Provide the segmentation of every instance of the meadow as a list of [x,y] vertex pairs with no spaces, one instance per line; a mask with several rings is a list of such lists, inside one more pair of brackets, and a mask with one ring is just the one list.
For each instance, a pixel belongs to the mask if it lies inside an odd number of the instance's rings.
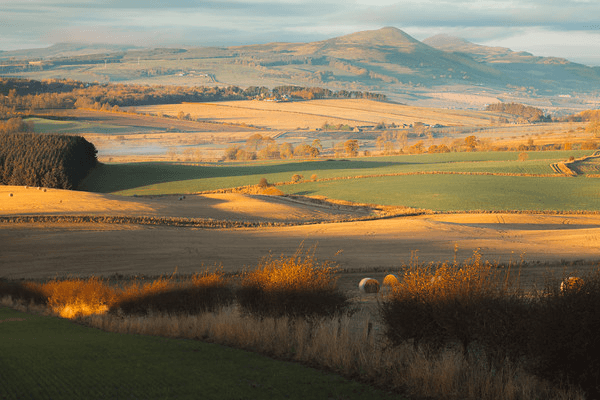
[[[238,162],[205,164],[183,163],[138,163],[102,165],[90,174],[82,186],[84,190],[130,196],[193,193],[226,189],[257,184],[262,177],[286,194],[324,197],[361,203],[403,206],[441,211],[501,210],[598,210],[597,192],[599,184],[596,179],[560,177],[551,168],[549,164],[590,153],[590,151],[566,151],[528,152],[528,160],[519,161],[519,152],[489,152],[455,153],[360,158],[340,160]],[[303,180],[297,183],[289,184],[293,174],[303,175]],[[466,199],[465,190],[470,194]]]
[[243,398],[264,399],[282,398],[297,399],[324,399],[399,398],[388,392],[329,373],[286,361],[277,361],[263,355],[197,340],[175,339],[157,336],[113,333],[73,323],[68,320],[32,313],[26,313],[0,306],[0,346],[3,368],[0,378],[0,396],[7,399],[99,399],[116,398],[239,399]]

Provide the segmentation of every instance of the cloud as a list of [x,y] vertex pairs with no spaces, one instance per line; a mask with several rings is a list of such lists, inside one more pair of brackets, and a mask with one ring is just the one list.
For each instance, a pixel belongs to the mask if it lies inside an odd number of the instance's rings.
[[[495,42],[523,45],[520,49],[526,50],[527,40],[534,40],[530,32],[557,32],[565,37],[583,37],[588,43],[585,51],[597,54],[597,41],[600,30],[600,2],[596,0],[381,0],[206,0],[180,0],[176,1],[148,0],[62,0],[58,2],[37,0],[0,0],[0,49],[38,46],[67,41],[87,41],[97,43],[120,43],[152,46],[185,44],[190,45],[232,45],[280,41],[303,42],[321,40],[362,30],[377,29],[386,26],[395,26],[420,39],[439,33],[448,33],[479,43],[491,44]],[[552,46],[547,40],[542,40],[545,46]],[[518,36],[525,38],[520,44],[517,40]]]
[[385,25],[433,27],[439,26],[462,27],[502,27],[506,29],[535,26],[563,30],[581,30],[584,26],[598,24],[598,17],[600,13],[600,2],[585,2],[573,0],[547,0],[509,1],[487,0],[474,2],[461,0],[449,1],[407,0],[384,6],[366,6],[361,10],[350,10],[347,18]]

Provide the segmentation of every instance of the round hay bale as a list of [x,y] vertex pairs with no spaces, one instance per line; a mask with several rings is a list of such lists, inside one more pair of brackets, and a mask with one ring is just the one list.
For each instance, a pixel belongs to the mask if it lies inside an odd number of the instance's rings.
[[562,281],[560,287],[560,291],[563,292],[569,290],[578,290],[582,288],[584,284],[584,280],[578,277],[568,277]]
[[9,193],[9,197],[13,197],[13,193]]
[[359,288],[360,292],[365,293],[378,293],[380,288],[380,285],[378,281],[374,279],[370,278],[365,278],[361,280],[359,284]]
[[385,276],[385,277],[382,284],[383,286],[387,286],[392,287],[398,284],[399,282],[397,275],[393,274],[389,274]]

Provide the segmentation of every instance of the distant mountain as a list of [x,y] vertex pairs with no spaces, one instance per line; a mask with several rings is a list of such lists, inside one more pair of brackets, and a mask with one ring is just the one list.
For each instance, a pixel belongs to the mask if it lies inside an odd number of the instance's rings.
[[565,58],[535,56],[527,52],[516,52],[504,47],[492,47],[475,44],[464,39],[446,35],[437,35],[424,40],[423,43],[445,52],[463,55],[471,57],[478,62],[490,66],[506,75],[507,83],[547,89],[554,87],[560,90],[582,90],[600,86],[600,67],[590,67],[580,64],[571,62]]
[[21,59],[46,59],[64,57],[74,57],[102,53],[108,53],[123,52],[138,48],[137,46],[125,45],[99,44],[69,43],[60,43],[44,48],[29,49],[8,51],[0,51],[0,59],[8,59],[12,58]]
[[469,54],[477,61],[491,63],[518,63],[541,64],[569,64],[570,62],[564,58],[550,57],[538,57],[526,52],[515,52],[508,48],[502,47],[492,47],[476,44],[461,38],[441,34],[426,39],[422,42],[437,49],[448,52]]
[[248,57],[264,66],[271,67],[301,63],[320,66],[318,70],[327,77],[325,81],[353,81],[364,85],[377,87],[382,84],[403,83],[425,85],[447,82],[454,82],[474,79],[478,81],[495,81],[502,77],[496,70],[465,56],[439,50],[425,44],[396,28],[387,27],[377,30],[359,32],[322,41],[307,43],[273,43],[269,44],[232,47],[227,49],[236,52],[238,57]]

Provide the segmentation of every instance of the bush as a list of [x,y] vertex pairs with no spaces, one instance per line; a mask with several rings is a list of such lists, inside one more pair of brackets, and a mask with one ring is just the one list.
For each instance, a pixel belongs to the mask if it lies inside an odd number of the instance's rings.
[[195,314],[214,311],[232,303],[234,299],[233,291],[221,272],[210,273],[207,271],[201,274],[197,274],[186,280],[178,282],[173,278],[160,278],[152,282],[144,284],[133,284],[123,290],[118,299],[110,308],[111,313],[120,311],[126,314],[144,315],[152,312],[158,312],[176,314]]
[[507,279],[507,271],[496,265],[481,261],[480,255],[476,252],[472,259],[466,261],[462,264],[421,265],[417,263],[406,267],[403,275],[398,284],[393,286],[389,294],[380,304],[380,311],[385,327],[385,334],[390,341],[398,345],[411,339],[416,345],[421,343],[440,350],[446,346],[460,344],[466,352],[473,345],[486,347],[489,351],[489,355],[500,360],[507,356],[521,354],[527,344],[526,325],[530,307],[515,285]]
[[349,305],[349,300],[346,295],[337,289],[335,272],[338,270],[328,262],[320,263],[308,252],[302,256],[300,249],[295,255],[288,257],[281,256],[278,260],[271,257],[263,259],[255,270],[245,273],[242,279],[241,286],[237,292],[237,298],[241,308],[244,313],[260,318],[269,317],[283,317],[311,319],[334,316],[346,310]]
[[105,280],[99,278],[54,280],[44,283],[27,282],[19,283],[0,281],[0,295],[10,295],[14,298],[47,305],[57,314],[65,318],[70,318],[108,312],[141,315],[157,312],[176,314],[194,314],[214,311],[221,307],[234,303],[234,292],[221,272],[206,272],[178,281],[174,277],[162,278],[143,284],[139,282],[126,283],[119,287],[109,285]]
[[263,178],[260,179],[258,186],[260,188],[267,188],[269,185],[267,179],[263,177]]
[[532,322],[531,346],[533,355],[538,361],[536,372],[543,376],[556,382],[566,380],[582,387],[590,399],[600,399],[600,267],[594,271],[582,276],[583,284],[573,286],[564,290],[560,290],[560,280],[551,280],[546,286],[538,301]]
[[13,299],[17,300],[18,299],[28,303],[32,303],[36,304],[45,305],[48,301],[47,297],[38,285],[31,282],[20,282],[10,281],[0,278],[0,298],[7,296],[9,296]]
[[291,182],[296,183],[301,181],[304,177],[302,175],[298,174],[294,174],[291,179]]

